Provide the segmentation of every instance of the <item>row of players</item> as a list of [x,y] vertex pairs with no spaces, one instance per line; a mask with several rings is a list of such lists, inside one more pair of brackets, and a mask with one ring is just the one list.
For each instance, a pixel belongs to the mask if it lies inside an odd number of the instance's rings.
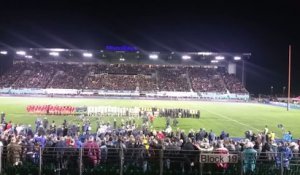
[[76,109],[76,108],[71,106],[67,106],[49,105],[28,105],[26,109],[28,113],[39,114],[56,115],[70,115],[75,113]]
[[119,107],[95,106],[97,107],[87,107],[87,112],[88,116],[123,116],[130,117],[128,116],[138,117],[142,117],[152,115],[155,117],[160,116],[176,118],[200,118],[200,110],[187,109],[175,108],[177,109],[163,108],[158,108],[154,107],[150,108],[141,108],[135,107],[131,108]]
[[[99,106],[88,106],[90,107],[85,107],[86,109],[82,112],[86,111],[88,116],[127,116],[140,117],[149,115],[153,115],[154,117],[161,116],[176,118],[200,118],[200,110],[182,109],[178,108],[176,109],[172,109],[162,108],[160,109],[155,107],[149,108],[141,108],[137,107],[129,108],[121,107]],[[46,105],[30,105],[25,109],[30,113],[38,114],[59,115],[70,115],[74,114],[78,110],[74,107],[70,106],[47,105]]]

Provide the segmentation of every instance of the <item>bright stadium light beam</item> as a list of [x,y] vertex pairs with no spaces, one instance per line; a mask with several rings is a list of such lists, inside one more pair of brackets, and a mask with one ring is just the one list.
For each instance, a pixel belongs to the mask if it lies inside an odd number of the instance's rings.
[[58,52],[68,51],[66,50],[68,49],[56,48],[53,48],[49,49],[49,51]]
[[224,60],[224,56],[216,56],[215,59],[218,60]]
[[150,59],[154,60],[158,59],[158,55],[156,54],[150,54],[149,57]]
[[0,54],[5,55],[7,55],[8,52],[6,51],[0,51]]
[[234,60],[239,61],[237,60],[241,60],[241,57],[239,56],[234,56]]
[[211,60],[211,63],[218,63],[220,61],[216,60]]
[[50,52],[49,55],[57,57],[58,55],[59,57],[59,53],[57,52]]
[[198,55],[209,56],[207,55],[212,55],[212,53],[210,52],[198,52]]
[[83,52],[83,57],[90,57],[88,58],[93,57],[93,54],[91,53],[86,53],[88,52],[84,53]]
[[26,55],[26,52],[24,51],[17,51],[16,54],[19,55]]
[[183,55],[182,58],[184,60],[190,60],[191,58],[191,56],[187,55]]

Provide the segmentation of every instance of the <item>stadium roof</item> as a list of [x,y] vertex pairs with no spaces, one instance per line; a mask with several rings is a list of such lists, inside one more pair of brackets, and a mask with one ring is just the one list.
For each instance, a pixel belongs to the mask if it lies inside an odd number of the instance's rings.
[[246,59],[250,59],[251,53],[241,53],[219,52],[210,52],[206,51],[192,52],[181,52],[177,51],[171,52],[165,52],[151,51],[139,50],[135,48],[131,47],[123,47],[112,47],[101,50],[72,49],[60,48],[24,48],[4,49],[0,49],[2,54],[13,58],[17,60],[25,60],[23,59],[46,61],[67,61],[90,62],[110,62],[114,63],[116,62],[137,63],[162,64],[166,63],[187,64],[220,64],[223,62],[235,62]]

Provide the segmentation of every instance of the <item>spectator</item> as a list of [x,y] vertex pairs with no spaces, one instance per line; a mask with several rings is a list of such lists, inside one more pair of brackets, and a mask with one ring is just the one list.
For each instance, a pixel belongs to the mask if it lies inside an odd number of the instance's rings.
[[11,141],[7,146],[7,154],[8,162],[12,165],[17,165],[21,163],[22,163],[20,158],[21,158],[22,149],[21,144],[20,146],[18,142],[17,144],[17,140],[14,136],[13,138],[12,136]]
[[85,164],[86,167],[95,167],[99,162],[100,164],[100,149],[99,147],[94,140],[94,137],[92,136],[90,136],[88,140],[83,146],[84,150]]
[[253,143],[248,140],[247,140],[244,146],[245,146],[245,148],[243,152],[242,151],[243,159],[242,157],[243,163],[243,170],[246,175],[254,174],[255,169],[256,165],[257,153],[257,151],[253,149]]

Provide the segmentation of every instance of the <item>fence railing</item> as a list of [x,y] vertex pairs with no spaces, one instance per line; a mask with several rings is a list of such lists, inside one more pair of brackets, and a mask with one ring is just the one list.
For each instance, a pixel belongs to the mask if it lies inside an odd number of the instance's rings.
[[0,174],[11,175],[21,174],[24,175],[77,175],[94,175],[98,174],[105,175],[136,175],[140,174],[159,175],[190,174],[197,175],[222,174],[243,175],[247,174],[258,175],[296,175],[300,174],[300,153],[293,153],[293,157],[289,160],[281,153],[268,152],[255,155],[247,155],[240,152],[230,152],[230,154],[222,154],[213,152],[188,151],[172,149],[150,149],[129,148],[123,149],[109,148],[105,146],[100,147],[101,152],[97,158],[90,155],[89,151],[82,148],[64,148],[52,147],[46,148],[34,147],[30,150],[28,146],[23,146],[22,150],[4,147],[0,147]]

